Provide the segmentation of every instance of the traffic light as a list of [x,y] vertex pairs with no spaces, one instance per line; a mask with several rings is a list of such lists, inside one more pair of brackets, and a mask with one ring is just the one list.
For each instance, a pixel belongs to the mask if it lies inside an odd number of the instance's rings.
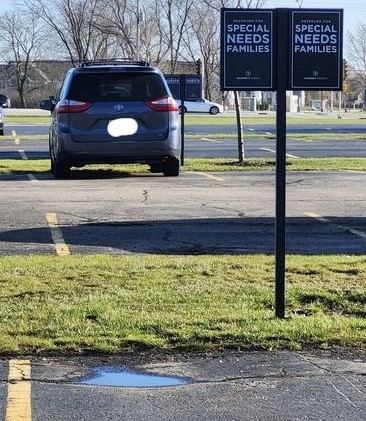
[[195,65],[196,74],[201,75],[202,73],[202,61],[203,60],[200,59],[196,60]]
[[346,79],[348,75],[348,64],[346,60],[344,58],[343,60],[343,80],[347,80]]

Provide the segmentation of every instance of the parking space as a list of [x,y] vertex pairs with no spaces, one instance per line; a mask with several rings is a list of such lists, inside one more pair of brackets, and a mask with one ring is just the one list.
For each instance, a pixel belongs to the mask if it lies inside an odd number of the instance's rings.
[[[0,177],[0,187],[3,192],[0,208],[0,251],[1,255],[14,254],[57,254],[66,247],[69,254],[92,254],[96,253],[117,254],[221,254],[274,253],[275,207],[275,186],[274,173],[258,173],[183,173],[181,177],[171,179],[152,174],[136,175],[120,178],[54,180],[51,176],[44,175],[35,183],[25,177]],[[287,252],[309,254],[364,253],[366,239],[365,202],[362,188],[366,175],[362,173],[288,173],[287,182]]]

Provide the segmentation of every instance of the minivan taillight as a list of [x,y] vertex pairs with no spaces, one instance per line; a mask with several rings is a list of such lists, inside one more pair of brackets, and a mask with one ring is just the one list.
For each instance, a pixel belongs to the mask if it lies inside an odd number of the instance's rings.
[[63,100],[57,104],[55,109],[56,113],[80,113],[86,111],[92,104],[92,102],[88,102],[78,101],[65,99]]
[[150,108],[156,111],[179,111],[179,109],[178,105],[175,100],[171,97],[164,97],[159,99],[153,100],[146,102],[146,105]]

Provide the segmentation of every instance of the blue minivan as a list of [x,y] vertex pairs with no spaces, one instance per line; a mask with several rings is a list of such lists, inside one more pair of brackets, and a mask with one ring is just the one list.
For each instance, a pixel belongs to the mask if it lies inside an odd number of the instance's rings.
[[49,139],[51,170],[56,179],[70,177],[70,169],[74,166],[78,167],[88,164],[111,163],[140,163],[149,165],[152,173],[160,172],[167,176],[178,176],[180,171],[181,136],[179,126],[179,109],[169,90],[164,77],[160,70],[143,61],[119,60],[83,62],[78,66],[69,70],[57,97],[42,101],[41,108],[51,110],[51,123]]

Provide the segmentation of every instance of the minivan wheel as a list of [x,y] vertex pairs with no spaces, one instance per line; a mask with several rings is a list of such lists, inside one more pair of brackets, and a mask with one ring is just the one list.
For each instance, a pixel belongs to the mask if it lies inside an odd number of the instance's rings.
[[61,163],[51,158],[51,170],[55,178],[61,178],[59,179],[65,178],[69,178],[70,176],[70,166],[66,165],[66,164],[61,162]]
[[179,176],[180,168],[180,161],[177,159],[170,159],[163,163],[163,172],[164,176]]
[[150,172],[153,173],[159,173],[163,172],[163,168],[161,164],[150,164]]

